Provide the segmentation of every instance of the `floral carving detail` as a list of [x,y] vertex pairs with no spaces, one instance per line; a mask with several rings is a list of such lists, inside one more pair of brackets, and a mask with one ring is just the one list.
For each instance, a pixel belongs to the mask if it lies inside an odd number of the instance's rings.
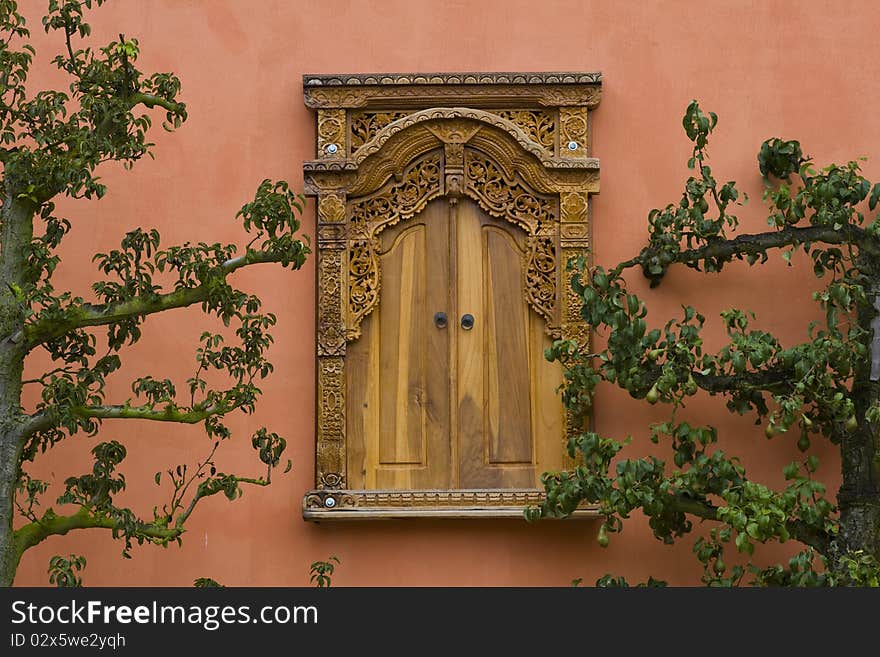
[[318,266],[318,293],[319,297],[318,310],[318,345],[319,355],[343,355],[345,350],[345,338],[342,314],[341,276],[342,270],[341,261],[342,251],[327,249],[319,253]]
[[555,246],[552,238],[542,237],[531,237],[528,241],[528,251],[526,259],[526,291],[527,299],[531,306],[551,325],[555,323],[556,291],[556,259]]
[[[565,157],[570,157],[582,158],[587,156],[587,109],[582,107],[562,107],[560,111],[560,156]],[[578,146],[573,150],[566,147],[570,142]]]
[[362,200],[352,201],[351,226],[352,239],[349,249],[349,286],[348,319],[346,336],[349,341],[359,338],[361,320],[371,312],[378,302],[380,285],[380,265],[377,253],[378,247],[376,236],[384,229],[416,214],[433,198],[440,194],[442,169],[440,151],[434,151],[409,167],[400,179],[389,183],[377,194]]
[[467,187],[477,201],[493,216],[506,218],[524,229],[531,234],[537,233],[541,225],[551,225],[554,221],[554,201],[548,196],[534,194],[519,182],[508,180],[501,170],[492,160],[478,152],[468,150],[465,164]]
[[555,142],[555,121],[552,113],[542,110],[500,110],[493,113],[517,125],[531,140],[549,150],[553,150]]
[[355,151],[374,137],[377,132],[389,124],[407,115],[409,112],[401,111],[383,111],[379,112],[353,112],[351,115],[351,145],[352,151]]
[[[338,492],[329,486],[329,490],[321,490],[313,491],[307,494],[304,500],[304,509],[325,509],[329,510],[339,508],[349,508],[357,506],[357,501],[355,497],[348,493]],[[337,473],[329,473],[328,474],[334,475]],[[332,503],[327,501],[332,499]]]
[[318,485],[320,489],[338,489],[345,488],[345,476],[337,472],[325,472],[320,474]]
[[518,181],[508,179],[497,165],[489,158],[476,151],[468,150],[466,154],[465,167],[468,193],[491,215],[504,218],[523,228],[529,236],[524,270],[526,298],[535,311],[545,319],[549,331],[556,325],[556,249],[554,240],[556,221],[555,204],[551,197],[535,194]]
[[[432,108],[413,112],[379,130],[371,141],[361,146],[348,162],[333,162],[340,170],[347,167],[354,168],[370,156],[379,151],[391,137],[415,125],[434,123],[436,128],[436,120],[463,119],[475,122],[478,129],[481,124],[491,126],[505,131],[519,143],[525,151],[535,156],[544,167],[558,169],[598,170],[598,160],[587,158],[583,149],[579,151],[577,157],[556,157],[546,149],[538,144],[518,126],[505,119],[493,112],[463,107],[452,108]],[[308,163],[309,168],[317,167],[319,163]]]
[[336,194],[328,194],[322,196],[319,200],[318,212],[319,216],[319,223],[344,223],[345,219],[345,206],[344,202],[340,196]]
[[566,192],[561,195],[561,221],[564,223],[570,223],[585,222],[587,219],[587,213],[588,205],[586,193],[578,192]]
[[346,424],[345,401],[345,360],[343,356],[318,357],[318,410],[317,463],[319,464],[318,481],[328,472],[337,473],[343,483],[345,476],[345,434]]
[[[318,118],[318,132],[317,157],[322,158],[326,157],[333,158],[343,158],[345,154],[345,110],[320,110]],[[331,151],[335,146],[335,150]]]
[[352,241],[349,251],[349,319],[346,337],[350,342],[360,336],[360,324],[364,316],[371,312],[379,300],[380,276],[380,265],[377,255],[378,245],[374,239]]

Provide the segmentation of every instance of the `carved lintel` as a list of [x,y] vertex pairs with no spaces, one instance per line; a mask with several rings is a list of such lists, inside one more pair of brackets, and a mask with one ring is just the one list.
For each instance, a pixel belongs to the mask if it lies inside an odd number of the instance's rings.
[[568,106],[581,107],[592,109],[598,106],[601,99],[601,93],[602,91],[600,86],[591,86],[587,87],[576,87],[566,88],[556,87],[548,88],[542,95],[538,103],[543,106],[551,106],[564,107]]
[[331,74],[304,74],[303,85],[306,90],[328,88],[391,87],[437,85],[446,85],[452,89],[477,85],[527,85],[531,87],[539,85],[600,85],[602,80],[601,72],[592,71],[588,72],[457,72],[403,73]]
[[598,105],[601,97],[601,73],[449,73],[417,74],[313,75],[304,76],[304,103],[311,108],[374,108],[378,109],[436,106],[446,104],[452,99],[463,105],[517,109],[534,105],[544,107],[577,106],[594,107]]

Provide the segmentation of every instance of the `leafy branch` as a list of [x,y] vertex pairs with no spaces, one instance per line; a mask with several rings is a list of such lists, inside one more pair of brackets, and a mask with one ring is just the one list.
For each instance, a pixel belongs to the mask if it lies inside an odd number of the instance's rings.
[[[712,585],[739,585],[750,571],[756,584],[827,585],[871,580],[880,545],[862,545],[847,524],[853,506],[876,504],[877,491],[868,484],[858,494],[848,493],[847,477],[867,473],[860,464],[879,462],[870,447],[880,413],[875,387],[863,380],[868,369],[875,289],[869,286],[879,276],[880,224],[866,215],[880,203],[880,187],[862,177],[857,161],[816,170],[795,141],[769,140],[762,145],[758,163],[766,184],[764,199],[770,209],[769,232],[729,237],[739,224],[732,210],[742,197],[734,181],[718,184],[708,163],[707,146],[718,117],[690,103],[682,123],[694,147],[687,166],[696,173],[688,178],[680,202],[649,212],[649,244],[635,257],[610,268],[590,267],[583,258],[570,263],[572,287],[582,302],[581,317],[606,342],[603,349],[588,352],[574,341],[557,340],[545,355],[564,367],[563,402],[576,419],[590,415],[595,388],[601,383],[615,384],[637,399],[670,405],[669,420],[650,426],[650,441],[669,445],[673,463],[657,457],[623,458],[622,453],[632,442],[587,432],[572,436],[567,450],[577,464],[572,470],[545,474],[546,503],[527,511],[528,519],[569,516],[583,501],[597,505],[604,519],[597,540],[604,547],[636,509],[644,512],[657,539],[669,544],[691,532],[695,521],[713,523],[710,531],[694,543],[694,552],[704,567],[703,581]],[[732,307],[720,314],[729,342],[714,354],[704,351],[702,333],[707,319],[691,306],[684,306],[682,319],[671,319],[661,328],[649,328],[646,303],[628,288],[623,273],[637,266],[656,288],[671,265],[679,264],[706,272],[720,272],[730,261],[765,262],[771,249],[783,249],[786,262],[800,249],[812,260],[815,277],[828,277],[825,287],[812,295],[825,319],[810,325],[808,341],[786,348],[771,333],[749,328],[754,315]],[[726,397],[730,412],[755,414],[769,438],[792,433],[805,460],[788,464],[783,473],[788,484],[778,491],[750,479],[738,459],[717,448],[718,432],[714,427],[693,425],[681,418],[689,400],[702,392]],[[820,461],[809,449],[818,436],[842,447],[844,461],[850,453],[855,470],[847,471],[837,506],[825,498],[825,486],[813,478]],[[808,548],[785,566],[738,565],[729,570],[722,557],[728,544],[751,559],[756,544],[794,539]],[[599,585],[627,585],[609,575]]]

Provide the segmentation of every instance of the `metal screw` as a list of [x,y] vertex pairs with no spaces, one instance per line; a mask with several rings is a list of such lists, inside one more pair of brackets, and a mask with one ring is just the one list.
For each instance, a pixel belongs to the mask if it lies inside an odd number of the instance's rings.
[[325,147],[325,151],[329,154],[332,155],[337,153],[339,149],[339,147],[334,143],[330,143]]
[[335,507],[336,503],[336,499],[332,497],[329,497],[325,498],[324,503],[325,507],[329,509]]
[[568,150],[573,151],[577,150],[579,146],[578,142],[574,141],[569,141],[567,145]]

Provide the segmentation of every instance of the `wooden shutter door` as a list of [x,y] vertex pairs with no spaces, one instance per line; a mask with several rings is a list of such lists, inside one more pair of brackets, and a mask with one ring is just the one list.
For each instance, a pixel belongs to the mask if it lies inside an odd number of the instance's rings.
[[[457,209],[456,264],[458,319],[456,323],[459,486],[463,488],[527,488],[539,486],[538,478],[544,470],[561,467],[563,424],[561,405],[555,390],[561,381],[558,365],[547,363],[543,356],[544,348],[550,344],[544,330],[544,321],[527,305],[523,291],[523,271],[525,235],[518,227],[491,217],[472,201],[462,200]],[[474,328],[465,331],[460,324],[464,314],[474,315]]]
[[[536,488],[541,472],[562,467],[563,413],[556,389],[562,379],[558,365],[546,362],[542,354],[549,343],[543,319],[526,303],[522,280],[527,236],[520,228],[486,214],[476,203],[464,197],[451,206],[447,199],[434,200],[417,216],[380,233],[381,302],[362,324],[362,336],[349,345],[347,379],[348,470],[352,489]],[[434,318],[437,312],[446,313],[447,325],[439,328]],[[463,326],[464,315],[473,316],[473,327]]]
[[[450,313],[449,205],[442,199],[430,204],[417,216],[382,232],[380,238],[381,300],[377,308],[363,321],[361,337],[349,345],[347,376],[348,380],[347,421],[349,439],[348,470],[353,488],[382,489],[451,488],[449,336],[454,318]],[[439,328],[435,325],[434,314],[445,311],[450,317],[450,326]]]

